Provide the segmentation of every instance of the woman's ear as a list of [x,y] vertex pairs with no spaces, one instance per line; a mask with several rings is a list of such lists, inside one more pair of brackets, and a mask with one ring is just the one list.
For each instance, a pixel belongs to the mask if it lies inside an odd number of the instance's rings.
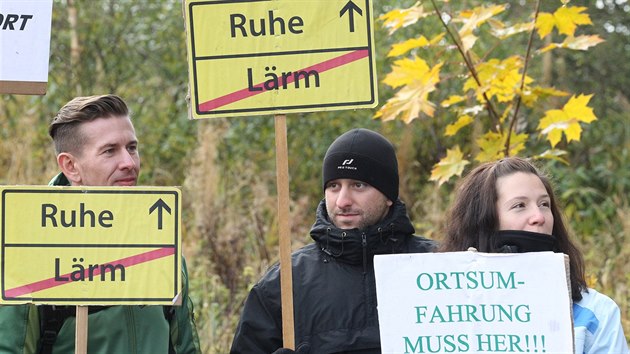
[[62,172],[71,183],[73,185],[81,185],[81,177],[76,158],[70,153],[64,152],[58,155],[57,158],[58,165]]

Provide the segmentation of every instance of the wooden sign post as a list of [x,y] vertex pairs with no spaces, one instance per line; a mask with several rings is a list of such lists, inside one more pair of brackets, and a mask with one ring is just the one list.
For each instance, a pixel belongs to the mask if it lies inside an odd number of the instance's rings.
[[[283,347],[294,349],[294,323],[289,212],[289,188],[286,113],[290,113],[365,108],[374,108],[378,102],[372,19],[372,0],[278,0],[260,1],[256,0],[226,1],[184,0],[183,6],[186,27],[189,71],[190,117],[196,119],[274,114],[275,120],[276,157],[282,315]],[[264,28],[258,33],[251,27],[253,23],[260,23]]]
[[278,212],[280,259],[281,292],[282,314],[283,336],[283,347],[291,349],[295,348],[292,279],[291,254],[291,246],[289,212],[289,188],[288,157],[287,138],[286,119],[286,115],[275,115],[276,156],[277,185],[278,201]]
[[88,323],[88,306],[76,306],[76,311],[75,334],[75,354],[87,354],[87,345]]

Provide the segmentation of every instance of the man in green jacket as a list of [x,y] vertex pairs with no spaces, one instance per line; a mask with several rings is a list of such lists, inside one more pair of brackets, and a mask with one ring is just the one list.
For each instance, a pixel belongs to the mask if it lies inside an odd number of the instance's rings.
[[[60,173],[50,181],[50,185],[95,186],[136,186],[140,168],[138,143],[126,104],[120,97],[113,95],[78,97],[65,104],[49,126],[49,133],[54,142]],[[89,354],[100,353],[134,354],[139,353],[163,354],[172,353],[200,353],[191,301],[188,296],[188,285],[185,261],[183,265],[182,306],[123,306],[91,307],[88,319],[88,350]],[[75,353],[75,320],[72,306],[50,306],[18,305],[14,306],[0,306],[0,353],[28,354],[33,353]]]

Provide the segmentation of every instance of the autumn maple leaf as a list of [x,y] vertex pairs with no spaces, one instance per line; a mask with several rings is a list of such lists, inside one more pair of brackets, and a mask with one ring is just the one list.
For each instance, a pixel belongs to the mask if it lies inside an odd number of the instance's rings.
[[593,108],[587,107],[592,95],[580,95],[578,96],[572,96],[562,109],[550,110],[546,112],[545,116],[541,119],[537,128],[545,135],[553,148],[559,143],[564,133],[568,143],[573,140],[580,141],[582,129],[579,122],[588,124],[597,119],[593,112]]
[[391,49],[387,56],[390,57],[394,57],[402,55],[408,52],[413,49],[420,48],[428,46],[433,45],[441,40],[445,35],[445,33],[442,33],[430,40],[423,36],[421,36],[418,38],[413,38],[400,43],[394,44]]
[[383,22],[384,27],[388,29],[390,35],[400,28],[405,27],[411,25],[415,23],[420,19],[430,15],[432,12],[426,12],[418,0],[414,5],[409,8],[405,9],[395,9],[379,17]]
[[577,25],[583,25],[592,24],[591,20],[588,14],[581,13],[586,10],[586,7],[580,7],[562,6],[552,14],[548,13],[540,13],[536,22],[536,26],[539,36],[543,38],[550,34],[554,27],[558,29],[558,32],[570,36],[574,36]]
[[538,49],[538,53],[543,53],[556,48],[565,48],[575,50],[585,50],[600,43],[605,42],[602,38],[597,35],[583,35],[577,37],[569,36],[561,43],[552,43],[539,50]]
[[435,108],[435,104],[429,101],[428,96],[436,87],[439,82],[439,74],[442,63],[430,68],[424,60],[416,57],[414,60],[406,58],[395,62],[391,73],[386,76],[383,82],[393,88],[403,87],[375,114],[374,118],[380,118],[385,121],[392,120],[399,116],[404,122],[408,123],[418,117],[421,112],[433,118]]
[[462,11],[459,16],[452,20],[455,22],[462,22],[463,25],[459,31],[459,35],[461,39],[464,52],[470,50],[474,45],[477,39],[474,32],[477,28],[487,21],[493,16],[505,10],[505,5],[495,5],[488,7],[479,7],[475,8],[471,11]]
[[[481,150],[474,159],[480,162],[492,161],[500,159],[506,156],[505,151],[505,145],[507,141],[507,136],[499,132],[488,132],[480,138],[476,140]],[[512,133],[510,136],[509,156],[515,156],[525,148],[525,143],[528,137],[528,134],[520,134]]]
[[462,115],[464,116],[460,116],[456,122],[448,125],[445,130],[445,136],[452,136],[456,134],[460,129],[468,125],[473,122],[473,118],[469,115]]
[[469,164],[469,161],[465,160],[459,146],[457,146],[453,149],[448,149],[446,157],[442,158],[433,168],[429,180],[438,182],[438,186],[448,181],[452,176],[461,176],[465,166]]
[[[521,70],[523,66],[522,60],[515,55],[504,60],[492,59],[477,66],[478,78],[481,84],[480,88],[472,77],[467,80],[464,85],[464,90],[472,89],[476,91],[477,101],[484,102],[483,94],[485,93],[488,98],[496,97],[499,102],[506,102],[511,101],[518,92],[522,77]],[[526,75],[525,80],[525,85],[530,83],[534,80]]]
[[499,39],[504,40],[514,35],[524,32],[528,32],[532,30],[534,24],[530,22],[516,24],[507,28],[504,23],[500,21],[492,19],[489,19],[488,22],[491,27],[491,34]]

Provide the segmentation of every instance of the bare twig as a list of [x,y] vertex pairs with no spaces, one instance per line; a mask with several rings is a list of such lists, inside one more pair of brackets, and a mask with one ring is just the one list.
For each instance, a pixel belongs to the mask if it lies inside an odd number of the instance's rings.
[[[446,23],[443,18],[442,13],[435,2],[435,0],[430,0],[438,17],[449,35],[455,44],[462,57],[467,68],[471,74],[473,78],[479,87],[482,86],[477,73],[471,59],[469,55],[464,51],[463,46],[460,41],[450,29]],[[495,121],[495,128],[501,131],[501,126],[499,117],[494,106],[484,91],[482,95],[486,103],[486,107],[488,110],[490,115]]]
[[532,28],[529,39],[528,43],[520,86],[520,93],[516,99],[516,103],[513,115],[510,121],[509,129],[507,133],[507,136],[504,149],[504,155],[508,158],[510,155],[510,140],[512,132],[518,120],[518,115],[520,108],[522,100],[522,96],[525,83],[526,75],[530,58],[531,49],[533,45],[533,43],[535,32],[535,24],[539,15],[540,9],[541,0],[538,0],[534,16],[533,22],[534,26]]

